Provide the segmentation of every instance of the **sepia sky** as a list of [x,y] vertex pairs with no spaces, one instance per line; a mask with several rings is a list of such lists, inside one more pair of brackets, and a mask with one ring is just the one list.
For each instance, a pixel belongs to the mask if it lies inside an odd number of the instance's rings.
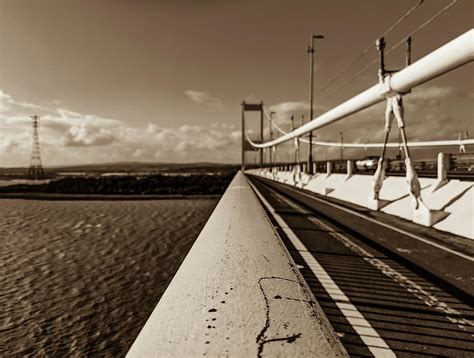
[[[240,105],[241,101],[264,101],[269,109],[277,112],[278,122],[287,129],[289,114],[307,112],[309,68],[309,60],[306,48],[312,33],[326,35],[316,43],[315,105],[319,114],[377,82],[376,65],[335,94],[330,93],[378,55],[373,48],[344,76],[324,93],[319,94],[320,88],[419,0],[250,0],[246,1],[206,0],[121,0],[0,0],[0,166],[28,166],[31,149],[31,114],[41,114],[40,141],[44,166],[68,164],[127,161],[186,162],[238,162],[240,158]],[[474,132],[473,117],[474,81],[471,63],[416,89],[406,97],[407,135],[412,140],[456,139],[458,130]],[[474,1],[461,0],[455,6],[413,37],[413,59],[417,59],[470,29],[473,23]],[[339,141],[339,132],[343,130],[345,142],[382,141],[384,108],[381,104],[316,132],[319,139]],[[386,38],[388,48],[452,1],[448,0],[426,0],[413,14]],[[388,68],[402,68],[404,61],[404,46],[387,57]]]

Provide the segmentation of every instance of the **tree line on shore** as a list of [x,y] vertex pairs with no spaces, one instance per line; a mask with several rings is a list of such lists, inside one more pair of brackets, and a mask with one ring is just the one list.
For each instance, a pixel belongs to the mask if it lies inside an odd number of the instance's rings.
[[87,194],[110,195],[217,195],[223,194],[235,174],[234,170],[222,174],[206,175],[202,174],[182,175],[155,175],[139,177],[135,176],[82,177],[65,178],[57,180],[53,180],[48,183],[27,185],[23,184],[0,187],[0,193],[37,193],[60,194]]

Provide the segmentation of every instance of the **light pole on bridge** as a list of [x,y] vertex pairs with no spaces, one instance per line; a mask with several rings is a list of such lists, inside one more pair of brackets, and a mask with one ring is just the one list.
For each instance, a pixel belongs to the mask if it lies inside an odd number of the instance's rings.
[[[269,123],[270,121],[269,130],[269,135],[270,139],[268,140],[272,141],[273,137],[273,126],[272,122],[273,120],[273,116],[277,113],[273,111],[271,113],[270,111]],[[273,147],[270,147],[269,150],[269,167],[272,168],[272,157]]]
[[340,134],[340,160],[343,161],[343,132],[338,133]]
[[[313,113],[314,81],[314,39],[324,39],[324,35],[312,35],[311,40],[311,45],[307,47],[307,51],[310,55],[310,94],[309,117],[310,122],[313,118]],[[309,148],[307,168],[307,174],[313,174],[313,168],[312,147],[312,143],[313,135],[311,130],[309,133]]]

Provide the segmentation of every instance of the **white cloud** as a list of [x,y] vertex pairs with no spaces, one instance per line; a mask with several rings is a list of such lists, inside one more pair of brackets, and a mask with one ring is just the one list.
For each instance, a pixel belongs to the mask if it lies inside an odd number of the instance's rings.
[[247,103],[260,103],[261,101],[262,100],[257,97],[257,96],[253,94],[250,94],[243,100]]
[[290,114],[290,115],[297,112],[308,111],[310,105],[306,102],[296,101],[290,101],[288,102],[283,102],[269,106],[268,108],[268,112],[275,111],[278,115],[283,114]]
[[5,112],[11,109],[11,107],[14,102],[11,96],[0,89],[0,113]]
[[104,128],[100,128],[96,126],[91,125],[86,122],[82,122],[79,126],[71,126],[66,132],[61,139],[61,143],[66,147],[73,146],[101,146],[110,144],[116,141],[117,139],[110,129]]
[[185,91],[185,93],[190,99],[196,103],[205,105],[210,108],[216,110],[223,110],[224,106],[223,102],[220,98],[213,96],[208,93],[204,92],[191,90],[189,90]]
[[7,93],[0,89],[0,114],[5,113],[13,112],[17,112],[21,111],[25,109],[31,109],[38,110],[44,112],[49,112],[50,110],[42,106],[31,103],[24,101],[18,101],[13,99],[11,95]]
[[[176,128],[164,128],[154,121],[142,126],[132,126],[123,121],[94,114],[84,114],[64,108],[45,108],[16,100],[9,94],[0,90],[0,164],[9,166],[28,165],[31,148],[31,114],[40,114],[40,141],[42,158],[45,165],[72,163],[90,163],[100,161],[119,161],[136,160],[147,161],[158,160],[170,162],[222,161],[235,162],[239,159],[240,130],[232,124],[220,123],[213,123],[209,125],[186,125]],[[206,104],[217,105],[205,98],[197,96]]]
[[17,140],[10,138],[0,138],[0,152],[7,153],[11,152],[15,149],[19,147],[19,142],[18,144]]
[[144,156],[146,151],[145,150],[141,148],[138,148],[133,152],[132,157],[136,158],[140,158]]
[[150,127],[154,132],[154,137],[155,141],[153,144],[161,150],[175,151],[180,153],[187,152],[190,156],[200,154],[210,155],[209,151],[224,150],[236,150],[240,139],[240,131],[235,129],[233,125],[215,123],[210,126],[184,125],[176,129],[162,128],[156,125],[149,124],[146,131],[150,134]]
[[425,86],[413,89],[411,93],[406,97],[412,100],[423,100],[437,98],[443,98],[454,93],[454,89],[450,87],[432,86]]
[[[275,123],[281,127],[285,130],[290,130],[290,118],[293,114],[294,118],[294,123],[295,127],[300,126],[302,120],[306,123],[309,117],[309,103],[302,101],[288,101],[275,104],[268,106],[266,110],[268,114],[275,111]],[[314,107],[315,112],[315,116],[319,113],[323,113],[328,109],[327,108],[316,105]]]

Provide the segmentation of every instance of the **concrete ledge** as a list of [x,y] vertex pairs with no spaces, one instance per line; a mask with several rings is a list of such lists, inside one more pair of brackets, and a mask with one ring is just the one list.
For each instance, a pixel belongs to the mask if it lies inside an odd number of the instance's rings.
[[272,356],[293,357],[299,356],[316,357],[334,357],[347,355],[344,349],[274,229],[263,208],[242,173],[238,173],[227,190],[155,309],[129,351],[128,357],[154,357],[225,356],[248,357]]

